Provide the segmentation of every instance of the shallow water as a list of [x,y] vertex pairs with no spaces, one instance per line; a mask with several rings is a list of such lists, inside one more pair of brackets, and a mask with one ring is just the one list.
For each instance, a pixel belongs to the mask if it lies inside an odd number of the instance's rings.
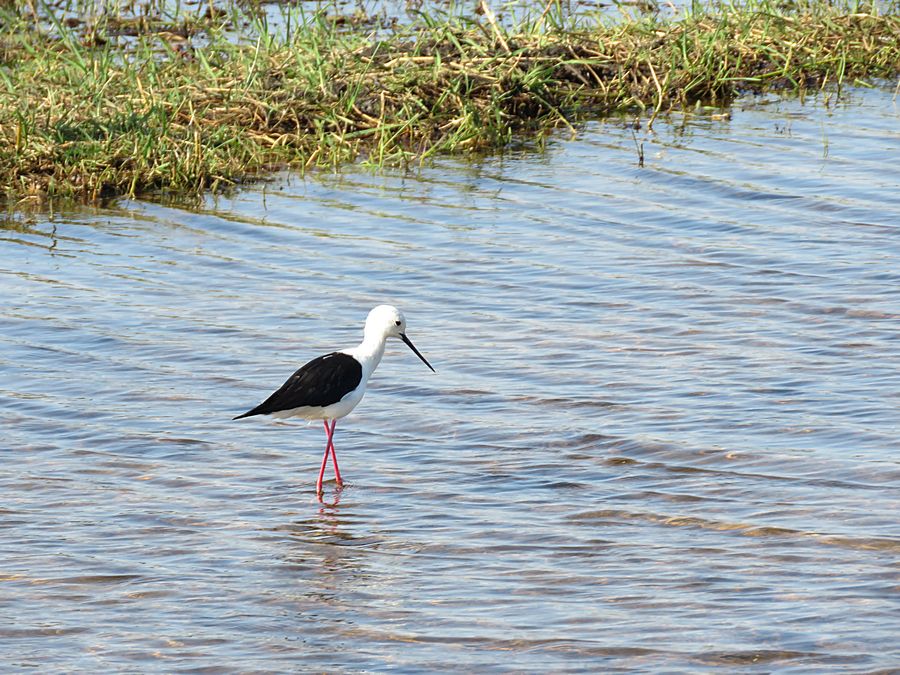
[[[521,151],[471,164],[448,159],[416,172],[287,178],[190,210],[130,201],[111,209],[12,219],[0,231],[0,399],[1,651],[4,670],[185,672],[385,671],[550,672],[873,672],[900,667],[898,577],[900,490],[900,299],[900,112],[889,91],[856,91],[842,104],[748,97],[731,117],[679,116],[638,133],[647,166],[638,168],[632,131],[618,121],[591,124],[575,141],[560,133],[545,154]],[[323,505],[312,492],[325,434],[315,425],[229,418],[259,402],[308,357],[357,342],[367,309],[387,300],[406,310],[411,338],[437,369],[433,375],[401,343],[391,344],[360,408],[338,425],[336,443],[348,488],[328,485]]]

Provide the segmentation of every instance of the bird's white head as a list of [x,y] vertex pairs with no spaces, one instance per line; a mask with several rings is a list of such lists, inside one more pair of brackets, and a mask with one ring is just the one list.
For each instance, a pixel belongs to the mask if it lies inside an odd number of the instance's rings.
[[399,337],[406,332],[406,319],[401,311],[395,307],[390,305],[378,305],[369,312],[365,325],[365,332],[366,336],[378,337]]
[[395,337],[401,339],[434,373],[434,369],[415,347],[406,334],[406,319],[402,312],[394,306],[388,305],[378,305],[369,312],[364,328],[365,341],[374,340],[380,341],[382,345],[384,340],[390,337]]

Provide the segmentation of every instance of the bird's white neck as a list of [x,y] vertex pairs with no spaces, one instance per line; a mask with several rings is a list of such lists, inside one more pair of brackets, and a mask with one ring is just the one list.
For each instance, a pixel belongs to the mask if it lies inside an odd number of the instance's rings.
[[345,352],[356,358],[362,364],[363,370],[363,379],[367,380],[372,373],[378,366],[383,356],[387,337],[382,334],[373,335],[371,334],[366,334],[362,342],[356,347]]

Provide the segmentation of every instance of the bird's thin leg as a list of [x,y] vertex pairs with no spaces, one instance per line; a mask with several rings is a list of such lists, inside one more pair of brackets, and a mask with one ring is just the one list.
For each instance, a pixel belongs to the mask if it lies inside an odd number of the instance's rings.
[[[336,425],[336,419],[333,419],[329,430],[328,420],[324,420],[325,429],[328,436],[328,446],[330,449],[331,455],[335,473],[336,482],[338,486],[342,486],[343,484],[336,456],[336,453],[333,442],[333,436]],[[329,451],[326,448],[326,453]]]
[[329,432],[327,420],[324,421],[327,437],[326,446],[322,461],[321,466],[316,485],[316,491],[318,495],[322,495],[323,492],[322,485],[324,474],[326,468],[330,450],[332,450],[332,434],[327,433]]

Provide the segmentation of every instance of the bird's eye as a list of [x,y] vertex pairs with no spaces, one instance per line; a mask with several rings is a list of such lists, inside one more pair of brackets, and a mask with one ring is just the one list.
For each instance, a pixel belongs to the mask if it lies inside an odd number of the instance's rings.
[[396,326],[400,326],[401,325],[401,321],[397,320],[398,321],[395,321]]

